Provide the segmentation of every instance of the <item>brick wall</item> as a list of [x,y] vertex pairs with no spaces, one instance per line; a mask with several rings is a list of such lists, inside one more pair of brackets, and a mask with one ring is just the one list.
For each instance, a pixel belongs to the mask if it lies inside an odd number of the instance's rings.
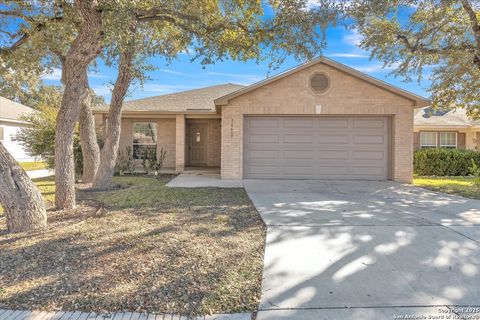
[[[228,106],[222,106],[222,148],[221,169],[222,179],[242,179],[243,125],[243,115],[267,114],[286,115],[316,115],[317,106],[321,106],[321,115],[385,115],[392,116],[392,178],[397,181],[408,182],[412,181],[413,125],[413,102],[407,99],[361,80],[348,74],[323,64],[317,64],[231,100]],[[324,95],[313,95],[308,88],[308,78],[315,72],[325,72],[331,78],[332,88]]]
[[[167,152],[163,167],[166,169],[171,169],[175,168],[176,147],[175,136],[175,131],[176,123],[174,118],[154,119],[150,120],[146,119],[122,118],[121,125],[121,130],[119,150],[125,151],[127,146],[132,146],[132,128],[134,122],[152,122],[157,123],[157,147],[158,153],[162,147],[167,151]],[[141,170],[142,168],[139,160],[138,159],[137,169]]]
[[220,167],[221,159],[221,134],[220,119],[214,119],[208,120],[207,147],[207,165],[211,167]]

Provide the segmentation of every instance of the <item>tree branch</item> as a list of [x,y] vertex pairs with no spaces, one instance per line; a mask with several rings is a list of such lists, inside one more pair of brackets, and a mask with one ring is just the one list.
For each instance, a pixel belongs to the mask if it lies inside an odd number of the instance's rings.
[[406,35],[399,33],[396,36],[398,40],[400,40],[409,51],[413,53],[438,54],[442,54],[446,52],[457,51],[462,51],[475,52],[475,48],[470,44],[456,45],[449,45],[442,47],[431,48],[423,45],[418,38],[413,44]]
[[0,15],[14,17],[21,18],[31,22],[32,21],[30,17],[27,16],[20,11],[16,10],[0,10]]
[[[47,26],[46,22],[40,22],[29,32],[24,32],[20,38],[11,45],[12,46],[0,48],[0,55],[3,54],[9,53],[14,51],[21,47],[22,45],[30,39],[31,35],[31,34],[39,32]],[[59,21],[63,19],[63,16],[56,16],[51,18],[47,21]]]

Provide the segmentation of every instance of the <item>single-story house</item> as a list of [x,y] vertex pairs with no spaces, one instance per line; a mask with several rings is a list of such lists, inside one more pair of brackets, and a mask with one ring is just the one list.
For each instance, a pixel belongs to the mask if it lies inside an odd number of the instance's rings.
[[[139,159],[143,149],[153,148],[166,150],[165,166],[181,172],[190,167],[219,167],[222,179],[347,179],[390,180],[410,182],[412,178],[412,158],[413,122],[414,108],[424,107],[430,104],[428,100],[369,76],[337,62],[321,57],[296,67],[288,71],[246,87],[232,84],[221,85],[125,102],[122,116],[120,148],[132,147],[135,158]],[[104,127],[107,122],[107,109],[95,110],[97,127]]]
[[465,109],[459,108],[452,110],[448,110],[434,109],[430,107],[426,107],[415,110],[414,123],[414,149],[438,147],[455,148],[461,149],[480,150],[480,120],[473,120],[468,117]]
[[22,115],[33,113],[34,109],[31,108],[3,97],[0,97],[0,141],[14,158],[18,161],[34,161],[35,159],[26,153],[25,149],[16,141],[12,140],[18,131],[30,125],[22,119]]

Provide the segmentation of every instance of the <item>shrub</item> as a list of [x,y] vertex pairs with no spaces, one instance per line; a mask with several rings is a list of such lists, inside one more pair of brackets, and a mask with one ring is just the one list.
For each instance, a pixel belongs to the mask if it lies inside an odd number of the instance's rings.
[[421,149],[414,152],[414,173],[418,175],[437,176],[465,176],[471,174],[472,160],[476,163],[480,165],[480,152],[469,150],[465,150],[442,148],[430,148],[426,149]]
[[480,187],[480,166],[478,162],[477,162],[473,159],[471,159],[471,163],[470,172],[474,177],[473,181],[473,185],[478,188]]
[[132,149],[130,146],[127,146],[125,152],[120,150],[118,153],[117,159],[115,167],[115,172],[120,174],[121,175],[126,172],[130,173],[130,174],[134,173],[135,169],[135,164],[133,156]]
[[142,165],[146,173],[148,174],[153,171],[157,175],[159,170],[160,171],[163,166],[163,163],[165,159],[166,155],[166,151],[162,147],[159,152],[159,154],[157,157],[157,153],[156,149],[147,149],[144,153],[142,157]]

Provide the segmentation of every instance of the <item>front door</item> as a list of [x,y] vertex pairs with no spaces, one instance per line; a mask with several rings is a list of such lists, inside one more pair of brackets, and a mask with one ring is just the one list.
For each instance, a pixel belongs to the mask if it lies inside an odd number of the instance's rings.
[[188,166],[206,166],[206,134],[207,124],[190,124],[188,127],[187,137],[188,145],[187,149],[188,159]]

